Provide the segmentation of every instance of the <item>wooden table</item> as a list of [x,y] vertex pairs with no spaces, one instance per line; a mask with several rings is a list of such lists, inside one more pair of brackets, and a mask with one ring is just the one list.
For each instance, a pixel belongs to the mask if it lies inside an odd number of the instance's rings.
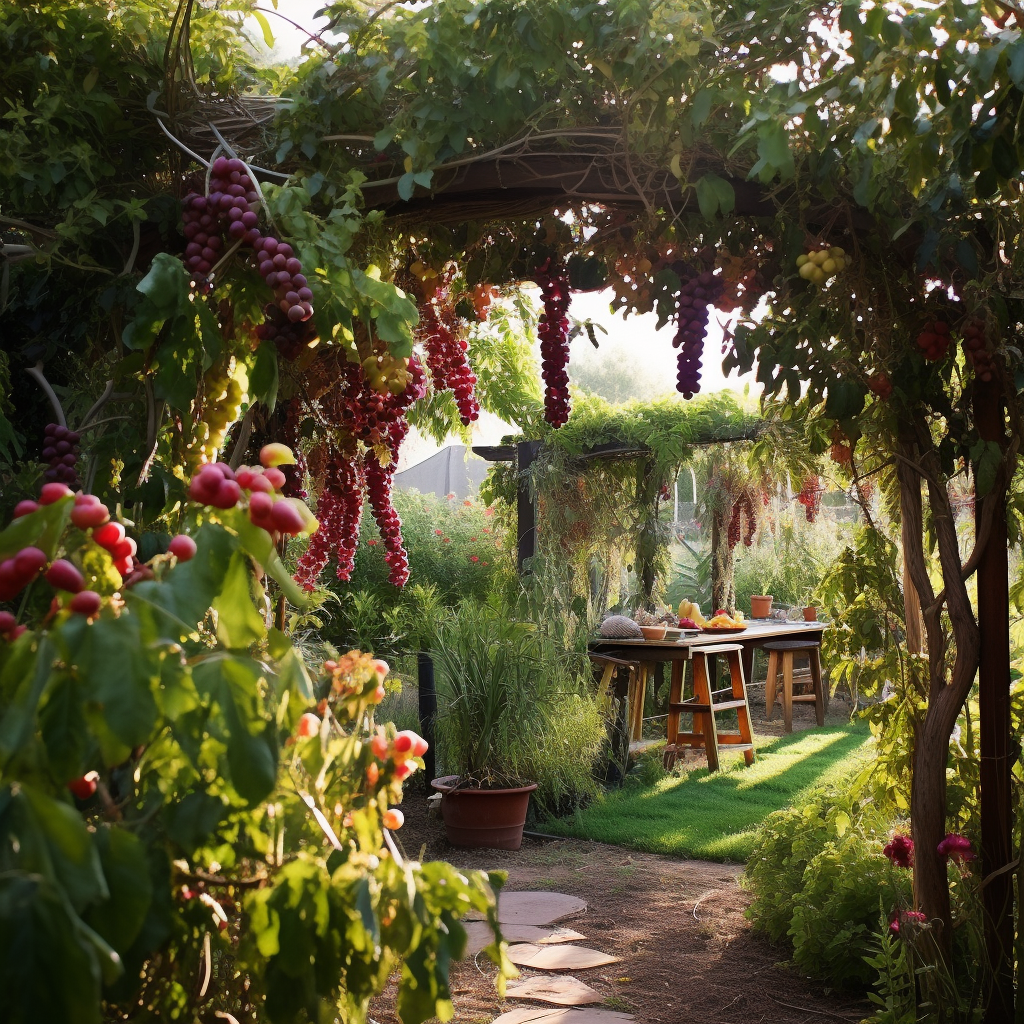
[[746,682],[750,683],[754,651],[769,642],[779,640],[806,639],[819,640],[828,623],[818,622],[763,620],[747,620],[747,628],[743,632],[722,634],[702,633],[685,635],[677,640],[648,641],[598,638],[591,642],[590,651],[597,655],[603,654],[640,663],[641,671],[633,693],[619,695],[627,698],[627,731],[630,740],[640,740],[643,720],[643,708],[648,680],[657,664],[667,662],[671,664],[673,684],[681,681],[685,662],[690,659],[690,648],[694,646],[710,646],[729,643],[742,645],[741,661]]

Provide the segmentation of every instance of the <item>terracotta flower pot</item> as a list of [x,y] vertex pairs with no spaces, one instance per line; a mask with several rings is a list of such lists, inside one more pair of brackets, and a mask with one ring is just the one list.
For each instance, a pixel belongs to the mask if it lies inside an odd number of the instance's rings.
[[448,776],[432,780],[431,787],[442,793],[441,812],[448,840],[455,846],[517,850],[521,845],[530,795],[538,784],[506,789],[457,788],[458,776]]
[[804,620],[810,622],[817,621],[816,608],[815,606],[807,606],[803,608],[803,616]]
[[770,616],[773,599],[772,595],[752,595],[750,599],[751,603],[751,617],[758,619],[768,618]]

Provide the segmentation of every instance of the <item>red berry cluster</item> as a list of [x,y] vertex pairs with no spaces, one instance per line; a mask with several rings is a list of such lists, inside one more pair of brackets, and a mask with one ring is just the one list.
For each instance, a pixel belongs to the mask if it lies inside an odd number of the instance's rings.
[[972,321],[962,328],[964,352],[973,369],[978,380],[986,382],[992,381],[995,368],[994,356],[987,348],[985,329],[984,324],[978,321]]
[[469,344],[458,336],[458,319],[450,304],[448,286],[441,286],[420,307],[419,339],[423,345],[434,391],[450,390],[453,394],[463,424],[468,425],[479,418],[480,409],[475,394],[476,378],[465,356]]
[[696,276],[687,266],[677,264],[674,268],[682,283],[678,303],[677,332],[671,344],[679,349],[678,362],[677,389],[687,400],[700,391],[700,377],[701,361],[711,309],[721,296],[723,288],[721,279],[712,271],[706,270]]
[[291,245],[268,236],[256,242],[254,246],[259,262],[259,272],[273,290],[278,307],[291,323],[309,320],[313,313],[312,292],[308,286],[307,279],[302,273],[302,264],[295,255]]
[[365,472],[367,496],[385,548],[384,560],[389,567],[389,582],[400,587],[407,582],[409,575],[408,556],[403,544],[400,518],[393,506],[391,496],[394,470],[397,463],[398,450],[409,426],[403,421],[393,425],[389,448],[392,457],[386,466],[382,465],[373,449],[369,450],[365,457]]
[[948,323],[940,320],[926,323],[917,337],[916,342],[917,346],[927,360],[938,361],[944,359],[950,346],[950,329]]
[[16,618],[12,613],[4,611],[0,611],[0,638],[12,643],[23,633],[27,630],[27,626],[18,624]]
[[807,521],[813,523],[819,514],[823,489],[820,479],[817,475],[811,474],[804,478],[800,492],[796,496],[797,502],[804,506]]
[[269,303],[263,308],[266,319],[264,323],[256,327],[256,333],[259,338],[273,340],[281,355],[288,360],[295,360],[317,336],[317,331],[312,321],[291,321],[276,303]]
[[75,467],[78,461],[80,434],[56,423],[48,423],[44,429],[45,442],[41,454],[42,460],[48,463],[48,467],[44,472],[43,477],[46,482],[60,482],[76,488],[79,484],[78,476]]
[[[284,497],[279,493],[286,483],[285,473],[277,466],[251,467],[244,466],[235,471],[227,464],[218,462],[204,465],[191,480],[188,491],[189,497],[201,504],[220,509],[232,509],[248,495],[248,516],[252,523],[272,534],[295,536],[315,529],[315,520],[299,499]],[[268,448],[278,448],[284,446],[271,445],[261,451],[261,459]]]
[[308,591],[313,590],[315,582],[333,554],[337,557],[337,577],[345,582],[350,579],[356,551],[363,500],[363,462],[356,456],[337,453],[327,466],[317,504],[317,514],[321,527],[312,537],[308,547],[299,562],[295,578]]
[[[728,543],[730,548],[734,548],[739,542],[741,538],[746,546],[751,547],[756,530],[757,524],[755,508],[752,496],[748,490],[744,490],[734,501],[728,530]],[[745,531],[743,520],[745,516]]]
[[543,377],[545,384],[545,420],[557,428],[568,420],[570,409],[568,366],[570,345],[568,312],[570,297],[568,273],[559,261],[548,259],[533,275],[541,290],[545,310],[538,323]]

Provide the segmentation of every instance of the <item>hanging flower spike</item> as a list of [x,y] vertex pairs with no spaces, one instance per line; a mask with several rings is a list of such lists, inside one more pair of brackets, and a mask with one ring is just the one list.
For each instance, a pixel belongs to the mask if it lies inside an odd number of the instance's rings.
[[977,855],[972,851],[970,840],[962,835],[949,833],[938,845],[937,850],[939,855],[957,862],[964,862],[974,860]]
[[889,927],[890,934],[896,936],[900,935],[901,923],[905,925],[910,924],[921,926],[927,925],[927,917],[924,913],[917,911],[906,911],[893,917]]
[[914,861],[914,844],[912,838],[903,834],[896,834],[883,849],[884,854],[894,866],[904,868],[912,868]]

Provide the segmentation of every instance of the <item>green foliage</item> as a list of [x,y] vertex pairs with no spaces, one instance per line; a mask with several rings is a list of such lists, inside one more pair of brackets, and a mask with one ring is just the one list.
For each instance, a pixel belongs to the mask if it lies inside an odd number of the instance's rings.
[[908,947],[899,938],[889,933],[888,926],[889,920],[883,910],[880,916],[877,952],[865,959],[866,964],[877,973],[873,991],[868,993],[868,997],[877,1009],[871,1017],[872,1024],[917,1024],[918,1020],[916,992],[916,982],[910,960]]
[[865,959],[875,953],[879,902],[888,909],[907,904],[910,892],[910,872],[893,868],[881,853],[893,822],[868,800],[856,797],[847,790],[833,788],[820,791],[803,804],[774,814],[764,823],[747,864],[743,885],[754,895],[748,914],[756,928],[766,933],[773,941],[787,941],[792,947],[794,964],[803,972],[839,987],[867,985],[875,974]]
[[498,787],[537,782],[536,802],[549,811],[572,807],[593,796],[597,789],[592,772],[603,736],[603,724],[589,685],[589,661],[562,649],[541,625],[511,619],[504,609],[468,602],[439,624],[431,650],[437,674],[439,708],[436,724],[440,758],[445,770],[475,784]]
[[[373,753],[370,733],[394,736],[373,722],[381,682],[371,656],[356,653],[311,675],[288,638],[264,620],[269,595],[253,573],[254,562],[290,584],[267,533],[254,527],[239,509],[204,516],[191,562],[159,554],[148,563],[150,579],[114,588],[97,545],[78,530],[64,530],[72,502],[69,496],[19,519],[0,534],[0,559],[30,544],[74,560],[105,601],[93,619],[74,613],[43,579],[33,582],[22,605],[31,629],[0,641],[0,983],[10,995],[4,1019],[14,1024],[127,1019],[141,1002],[158,1016],[189,1016],[222,1010],[240,1020],[361,1020],[392,969],[402,964],[400,1003],[406,1022],[451,1014],[447,966],[465,950],[465,932],[457,922],[469,906],[494,917],[494,893],[502,878],[403,860],[381,827],[389,806],[401,801],[400,757]],[[305,710],[317,709],[318,733],[296,739],[296,726]],[[94,794],[72,799],[68,780],[92,781]],[[512,970],[498,944],[489,949],[503,977]],[[216,984],[200,981],[217,964]]]

